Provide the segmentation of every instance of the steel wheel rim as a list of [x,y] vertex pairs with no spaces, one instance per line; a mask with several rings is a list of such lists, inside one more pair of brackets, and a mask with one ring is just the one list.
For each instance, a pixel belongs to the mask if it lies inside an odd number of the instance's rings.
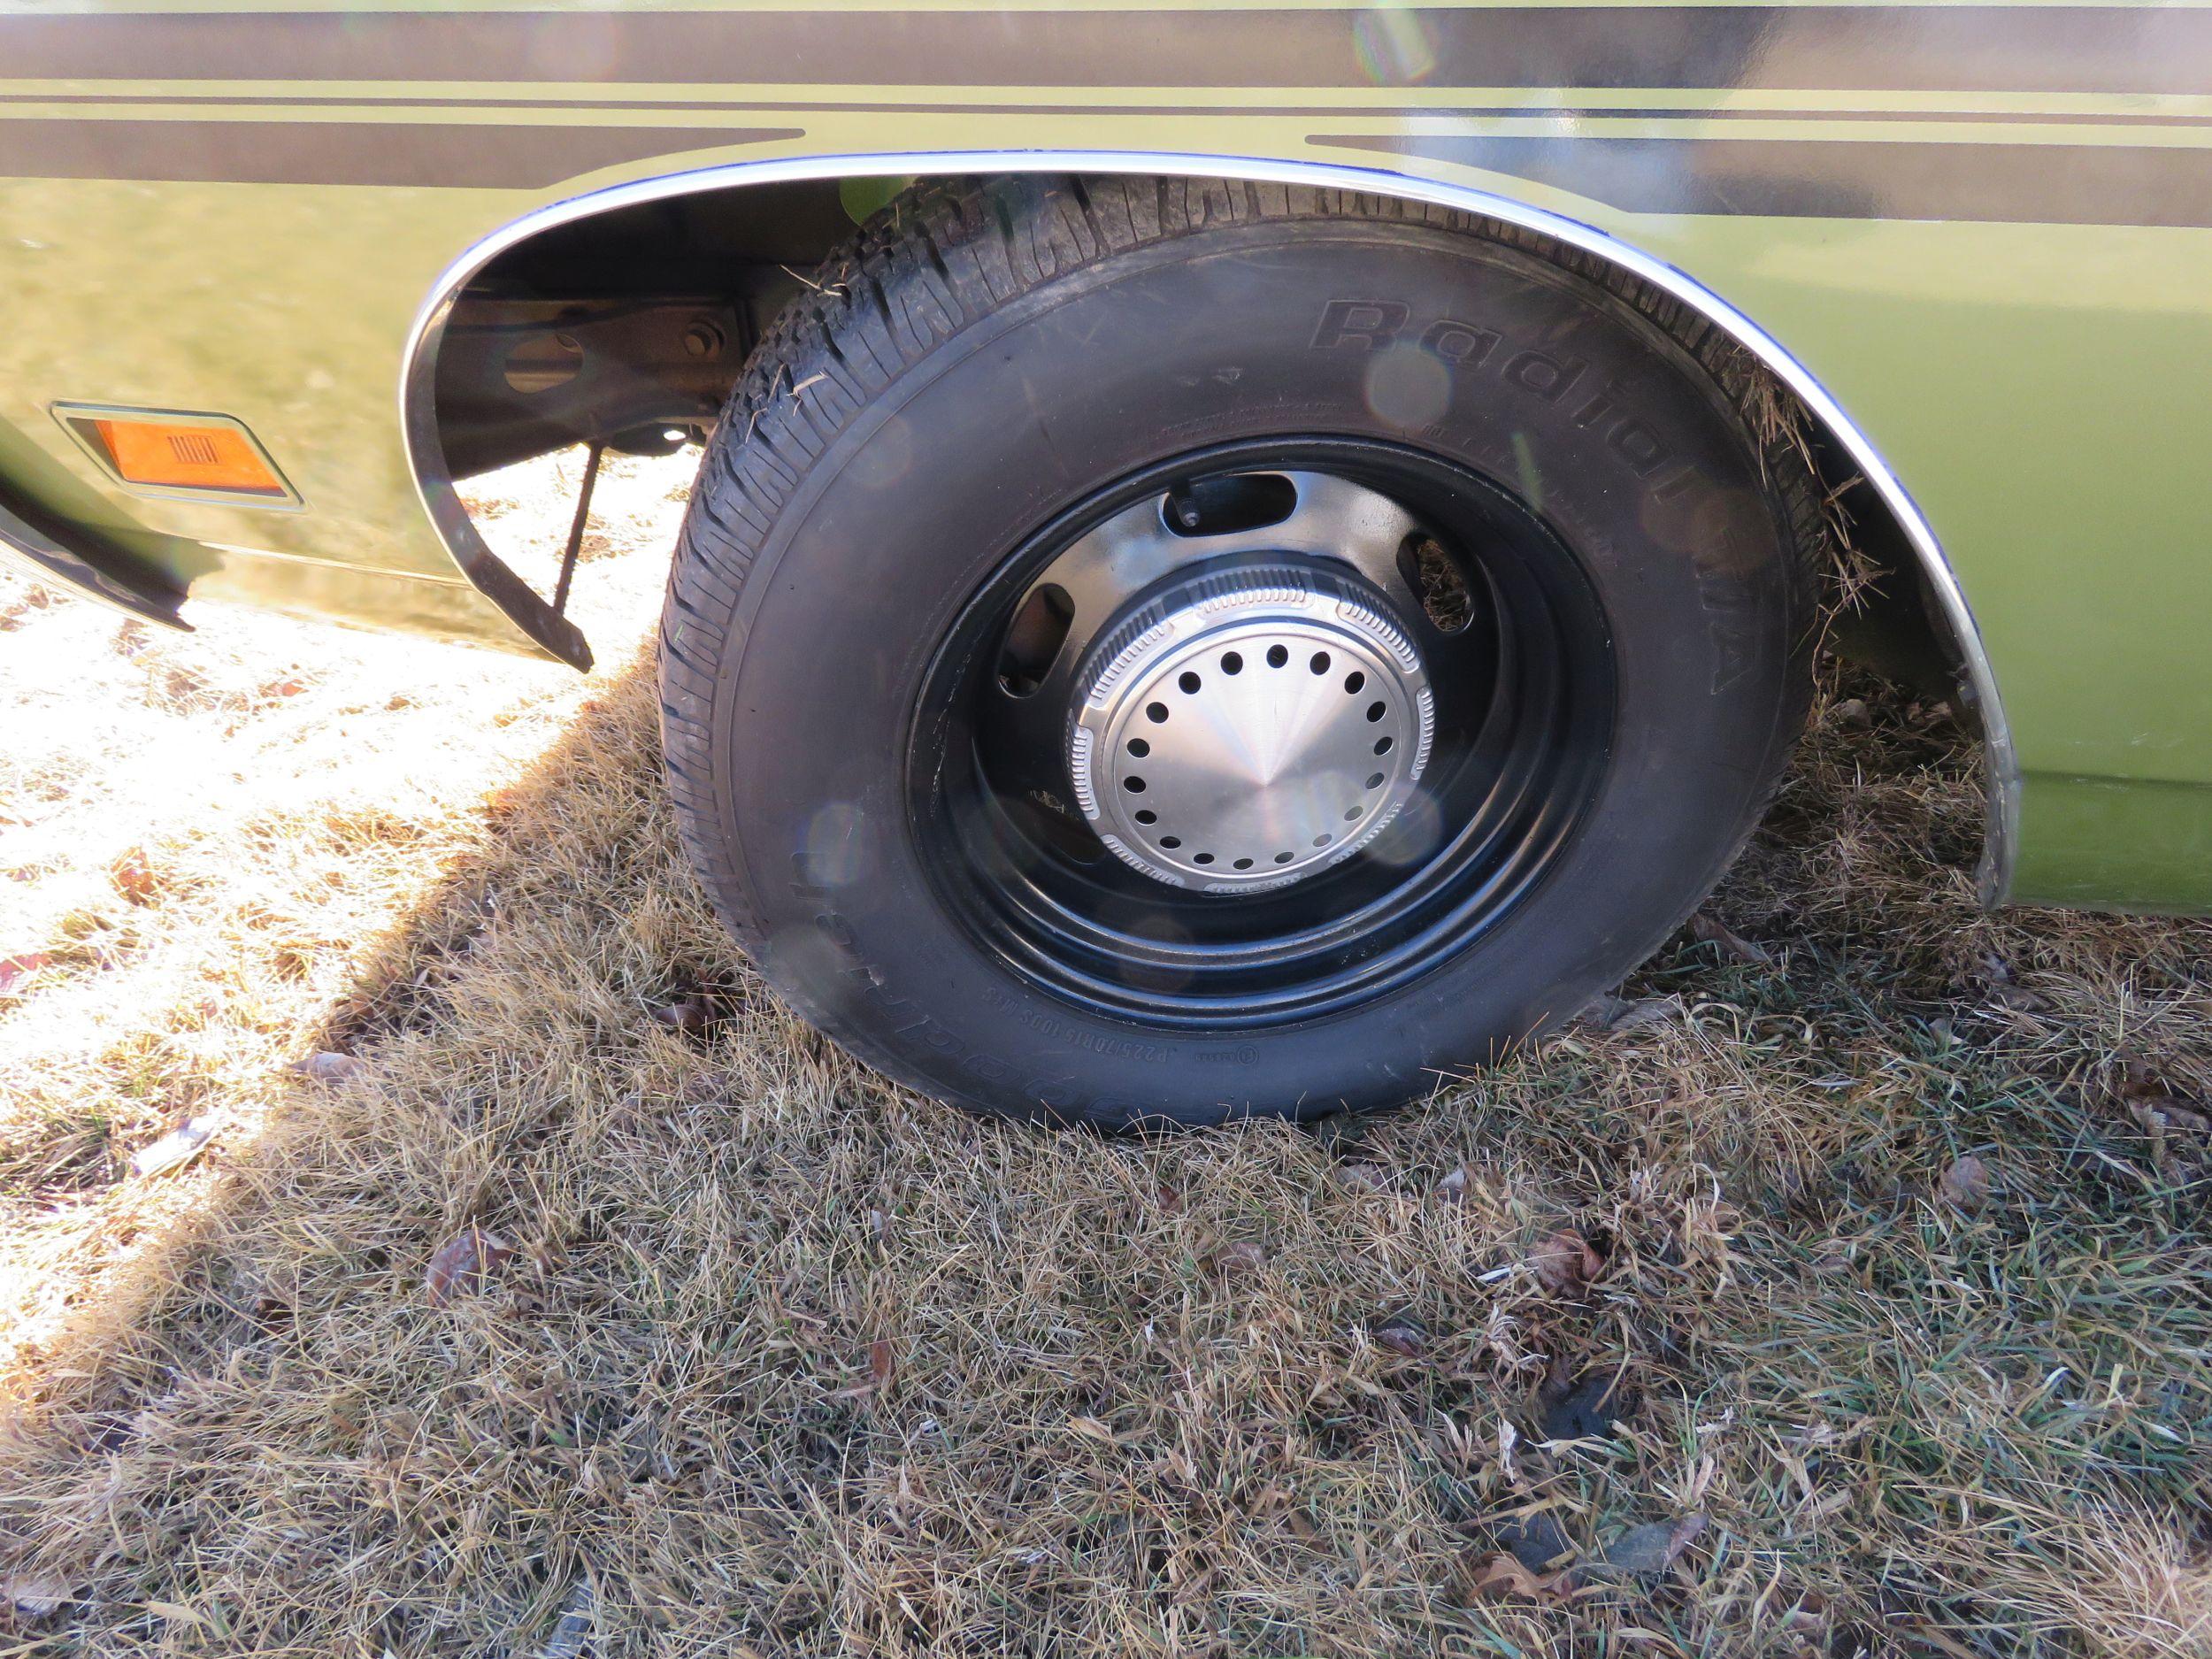
[[[975,943],[1027,979],[1079,1008],[1143,1024],[1242,1029],[1342,1011],[1387,993],[1451,960],[1509,912],[1557,861],[1602,775],[1613,725],[1614,681],[1609,631],[1578,560],[1559,534],[1509,491],[1453,462],[1406,446],[1335,438],[1282,438],[1218,446],[1148,467],[1094,494],[1025,539],[968,600],[926,672],[909,740],[907,818],[926,879]],[[1108,839],[1135,827],[1099,800],[1094,766],[1087,810],[1077,747],[1084,742],[1087,702],[1079,695],[1100,653],[1124,652],[1177,585],[1212,580],[1242,591],[1284,586],[1287,575],[1331,604],[1346,600],[1394,628],[1412,649],[1433,706],[1418,726],[1421,767],[1409,751],[1386,781],[1402,798],[1354,826],[1359,843],[1338,857],[1298,856],[1290,881],[1270,881],[1256,851],[1249,880],[1225,892],[1173,885],[1155,845],[1133,856]],[[1190,553],[1163,568],[1121,557],[1122,583],[1088,581],[1067,562],[1102,527],[1151,502],[1252,479],[1298,479],[1302,503],[1310,494],[1334,497],[1325,529],[1358,557],[1279,545],[1310,541],[1313,526],[1288,517],[1227,536],[1194,536]],[[1347,491],[1305,485],[1309,478],[1382,497],[1421,535],[1440,542],[1466,588],[1470,622],[1447,633],[1417,593],[1404,545],[1376,557],[1391,526],[1370,523],[1363,540],[1347,530]],[[1018,610],[1067,574],[1073,615],[1048,668],[1017,695],[1002,678]],[[1094,763],[1102,744],[1127,731],[1126,707],[1118,702],[1087,723]],[[1394,726],[1392,749],[1416,747],[1411,726]],[[1217,664],[1231,641],[1203,641]]]

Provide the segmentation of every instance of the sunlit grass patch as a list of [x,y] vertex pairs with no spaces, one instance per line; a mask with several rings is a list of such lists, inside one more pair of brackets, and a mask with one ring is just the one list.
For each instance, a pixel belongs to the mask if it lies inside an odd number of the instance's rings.
[[[50,1340],[88,1306],[84,1292],[166,1239],[212,1180],[215,1161],[149,1183],[128,1179],[131,1156],[170,1130],[210,1111],[225,1119],[219,1144],[237,1152],[287,1086],[284,1069],[339,1011],[413,904],[486,836],[485,797],[558,736],[592,687],[555,666],[225,611],[201,611],[199,634],[176,636],[0,576],[0,695],[7,704],[0,788],[0,960],[16,964],[0,1000],[0,1353]],[[649,624],[661,569],[649,554],[626,561],[594,589],[588,618],[634,643]],[[519,551],[558,545],[566,502],[548,467],[513,478],[502,535]],[[679,507],[665,473],[624,466],[601,498],[616,525],[668,534]]]

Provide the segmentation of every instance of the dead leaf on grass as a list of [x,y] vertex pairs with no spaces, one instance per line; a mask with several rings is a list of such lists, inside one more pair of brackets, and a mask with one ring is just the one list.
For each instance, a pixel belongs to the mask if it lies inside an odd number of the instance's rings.
[[364,1070],[365,1063],[354,1056],[331,1051],[319,1051],[294,1064],[291,1070],[318,1082],[338,1082],[356,1075]]
[[1941,1200],[1963,1212],[1977,1211],[1986,1203],[1991,1191],[1991,1176],[1985,1162],[1977,1155],[1968,1154],[1955,1160],[1943,1172],[1937,1182],[1936,1192]]
[[1544,1574],[1534,1571],[1509,1553],[1500,1552],[1479,1560],[1471,1571],[1463,1600],[1466,1604],[1482,1601],[1517,1600],[1553,1605],[1565,1601],[1571,1592],[1570,1573]]
[[1529,1262],[1540,1285],[1553,1294],[1578,1294],[1601,1276],[1605,1265],[1604,1257],[1578,1233],[1564,1229],[1539,1244],[1530,1252]]
[[1557,1362],[1539,1387],[1536,1399],[1540,1431],[1548,1441],[1609,1438],[1616,1423],[1634,1418],[1640,1405],[1640,1394],[1623,1369],[1599,1365],[1571,1372]]
[[2124,1053],[2119,1057],[2119,1071],[2118,1092],[2125,1097],[2135,1098],[2168,1094],[2171,1092],[2163,1077],[2153,1064],[2139,1056]]
[[1576,1018],[1574,1023],[1586,1028],[1609,1034],[1619,1034],[1681,1017],[1686,1009],[1678,995],[1631,1000],[1603,994],[1592,1001]]
[[433,1307],[445,1307],[457,1296],[483,1288],[501,1266],[514,1255],[513,1248],[491,1232],[472,1225],[446,1243],[430,1259],[426,1271],[425,1290]]
[[1999,983],[1992,986],[1987,994],[1990,1001],[1999,1006],[2012,1011],[2025,1014],[2032,1014],[2050,1011],[2051,1005],[2047,998],[2029,988],[2010,983]]
[[0,959],[0,995],[11,994],[19,981],[50,964],[52,958],[49,953],[39,951],[19,953]]
[[133,1156],[130,1165],[134,1173],[143,1178],[180,1167],[197,1155],[212,1138],[221,1121],[219,1112],[199,1115],[157,1139]]
[[2212,1118],[2168,1095],[2132,1099],[2125,1103],[2129,1116],[2152,1144],[2152,1162],[2162,1176],[2182,1184],[2196,1180],[2203,1170],[2202,1157],[2212,1153]]
[[704,1030],[711,1019],[712,1010],[705,998],[695,995],[687,995],[672,1002],[654,1005],[650,1009],[651,1017],[658,1023],[686,1034],[695,1034]]
[[2212,1134],[2212,1116],[2200,1102],[2178,1094],[2162,1075],[2143,1061],[2131,1057],[2124,1062],[2118,1092],[2131,1117],[2149,1133]]
[[888,1387],[895,1371],[895,1353],[892,1342],[887,1339],[877,1339],[869,1346],[866,1359],[868,1375],[864,1380],[833,1393],[834,1398],[858,1399],[885,1392]]
[[1772,958],[1769,950],[1745,939],[1717,918],[1701,911],[1692,918],[1689,930],[1699,941],[1716,944],[1725,954],[1740,962],[1755,965],[1770,965]]
[[1370,1327],[1370,1335],[1379,1347],[1405,1358],[1418,1358],[1426,1353],[1428,1346],[1427,1333],[1419,1321],[1408,1314],[1395,1314]]
[[133,905],[144,905],[152,902],[157,895],[157,882],[143,849],[135,848],[119,857],[110,867],[110,877],[119,894]]
[[[2208,1132],[2203,1126],[2203,1119],[2198,1119],[2199,1127],[2190,1138],[2174,1133],[2162,1121],[2145,1125],[2154,1142],[2153,1162],[2162,1175],[2179,1183],[2191,1183],[2200,1178],[2208,1169],[2201,1155],[2212,1149],[2202,1144]],[[2155,1120],[2158,1114],[2147,1112],[2147,1116]]]
[[69,1601],[69,1586],[58,1578],[49,1576],[27,1574],[9,1578],[0,1589],[0,1598],[4,1598],[18,1615],[27,1620],[39,1620],[52,1616]]
[[1708,1521],[1703,1514],[1694,1514],[1675,1522],[1653,1522],[1632,1527],[1612,1540],[1583,1570],[1584,1576],[1592,1579],[1653,1578],[1663,1574],[1706,1528]]
[[1575,1551],[1574,1542],[1553,1510],[1539,1509],[1486,1525],[1492,1542],[1506,1550],[1532,1572],[1543,1572],[1559,1568]]
[[1217,1271],[1231,1273],[1257,1271],[1266,1264],[1267,1253],[1258,1242],[1250,1240],[1240,1240],[1224,1246],[1214,1256],[1214,1264]]
[[1337,1166],[1337,1177],[1347,1186],[1357,1191],[1380,1192],[1387,1190],[1389,1184],[1388,1171],[1381,1164],[1363,1160],[1344,1162]]
[[579,1586],[564,1608],[543,1647],[540,1650],[536,1659],[580,1659],[588,1648],[593,1623],[594,1597],[588,1584]]

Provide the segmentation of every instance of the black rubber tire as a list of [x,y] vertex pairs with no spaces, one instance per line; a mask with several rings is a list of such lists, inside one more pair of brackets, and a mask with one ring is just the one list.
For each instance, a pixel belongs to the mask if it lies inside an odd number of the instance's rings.
[[[851,1053],[925,1094],[987,1111],[1115,1128],[1276,1114],[1301,1118],[1397,1102],[1571,1014],[1656,947],[1710,890],[1764,809],[1804,718],[1822,537],[1809,470],[1778,432],[1741,350],[1676,303],[1590,259],[1468,215],[1396,199],[1257,184],[1030,175],[921,185],[875,216],[762,342],[709,445],[676,554],[662,634],[661,678],[667,765],[683,840],[721,916],[775,988]],[[1422,446],[1530,495],[1580,563],[1612,628],[1617,691],[1613,747],[1594,799],[1543,880],[1458,956],[1358,1009],[1297,1024],[1195,1034],[1080,1010],[1016,973],[955,925],[918,861],[902,792],[917,688],[959,607],[1015,545],[1083,493],[1185,449],[1278,431],[1378,437]],[[1368,377],[1372,345],[1466,319],[1501,341],[1454,372],[1448,416],[1394,409]]]

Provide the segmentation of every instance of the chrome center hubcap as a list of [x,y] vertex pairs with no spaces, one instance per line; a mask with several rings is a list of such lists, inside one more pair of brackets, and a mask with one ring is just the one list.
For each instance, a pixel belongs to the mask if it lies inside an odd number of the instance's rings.
[[1379,834],[1403,809],[1429,760],[1434,702],[1420,657],[1404,633],[1353,585],[1316,569],[1271,566],[1196,579],[1141,609],[1100,644],[1079,686],[1069,756],[1078,802],[1101,841],[1128,864],[1174,886],[1229,895],[1286,886],[1345,860]]

